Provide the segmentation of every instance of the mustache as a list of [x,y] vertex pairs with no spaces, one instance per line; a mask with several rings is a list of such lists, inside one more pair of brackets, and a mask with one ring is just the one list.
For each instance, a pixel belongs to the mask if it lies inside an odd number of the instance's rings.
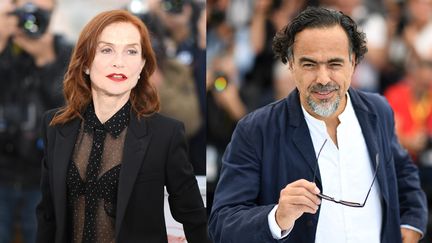
[[326,92],[338,90],[340,87],[339,85],[335,84],[331,84],[331,83],[324,85],[323,85],[319,83],[310,87],[309,90],[312,92]]

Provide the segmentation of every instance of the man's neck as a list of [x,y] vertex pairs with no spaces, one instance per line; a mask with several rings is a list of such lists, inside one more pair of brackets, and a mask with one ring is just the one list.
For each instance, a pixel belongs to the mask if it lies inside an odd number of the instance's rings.
[[314,112],[307,109],[306,110],[309,114],[315,118],[323,121],[326,125],[327,131],[330,137],[333,141],[336,146],[338,146],[337,135],[337,128],[340,123],[339,116],[345,109],[347,104],[347,93],[341,100],[339,105],[337,109],[333,114],[328,117],[319,116]]

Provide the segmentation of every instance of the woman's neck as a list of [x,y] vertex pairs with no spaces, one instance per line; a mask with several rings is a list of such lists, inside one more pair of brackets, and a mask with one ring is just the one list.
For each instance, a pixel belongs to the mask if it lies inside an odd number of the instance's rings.
[[129,94],[122,96],[123,97],[113,96],[99,95],[94,92],[93,93],[93,103],[95,111],[95,113],[97,117],[101,123],[104,123],[109,119],[127,103],[129,99]]

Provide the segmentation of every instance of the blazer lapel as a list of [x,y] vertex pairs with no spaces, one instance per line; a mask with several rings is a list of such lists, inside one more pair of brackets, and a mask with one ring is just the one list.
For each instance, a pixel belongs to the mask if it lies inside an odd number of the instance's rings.
[[379,165],[377,175],[377,180],[381,190],[381,194],[382,194],[385,201],[388,201],[387,194],[383,191],[387,187],[383,186],[386,184],[385,179],[384,172],[383,155],[379,153],[379,146],[378,139],[383,139],[379,137],[380,133],[378,129],[378,124],[377,115],[368,109],[368,108],[360,98],[356,91],[350,89],[349,91],[352,102],[355,112],[363,133],[364,137],[369,153],[370,160],[372,161],[372,165],[375,170],[376,166],[376,156],[378,153]]
[[79,128],[80,120],[76,119],[62,126],[59,126],[56,132],[56,138],[54,150],[53,161],[53,181],[55,213],[56,217],[57,227],[61,235],[65,238],[66,222],[66,197],[67,199],[66,190],[67,192],[66,183],[66,177],[67,169],[72,153],[78,132]]
[[[299,94],[296,89],[288,98],[288,107],[290,115],[288,120],[289,125],[294,127],[294,130],[292,140],[295,145],[308,165],[313,174],[314,169],[315,170],[317,163],[315,155],[314,148],[306,121],[305,121],[303,112],[301,108]],[[316,178],[319,185],[321,184],[321,180],[319,171],[318,167],[316,173]]]
[[320,185],[321,183],[321,179],[319,171],[319,168],[317,167],[317,163],[313,145],[310,136],[307,125],[306,123],[302,123],[298,128],[296,128],[293,134],[293,141],[297,148],[300,152],[312,172],[312,174],[316,168],[316,180]]
[[151,138],[151,135],[147,133],[147,122],[145,117],[138,120],[135,113],[131,111],[131,117],[130,122],[125,140],[123,155],[123,159],[121,167],[117,197],[117,209],[115,226],[116,234],[116,238],[117,238],[123,221],[129,199],[131,194],[145,154]]

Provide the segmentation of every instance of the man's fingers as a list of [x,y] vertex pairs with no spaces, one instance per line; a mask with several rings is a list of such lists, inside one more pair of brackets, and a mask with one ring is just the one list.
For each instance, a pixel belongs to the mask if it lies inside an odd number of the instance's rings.
[[317,211],[317,209],[313,210],[315,209],[312,209],[309,207],[302,205],[296,205],[296,206],[298,210],[304,212],[302,213],[306,213],[315,214]]
[[318,204],[313,201],[307,197],[303,195],[282,195],[280,199],[279,200],[279,205],[285,208],[285,207],[288,208],[294,206],[305,206],[314,211],[318,209]]
[[308,181],[304,179],[301,179],[287,185],[288,188],[288,186],[293,187],[302,187],[307,189],[312,193],[316,194],[320,193],[320,191],[318,187],[317,187],[315,183]]
[[306,206],[312,210],[317,210],[319,206],[315,202],[304,196],[288,196],[286,199],[286,203],[294,205],[297,205]]
[[300,196],[304,196],[306,197],[314,203],[318,205],[322,202],[321,201],[319,197],[315,193],[311,193],[310,190],[307,189],[303,187],[296,187],[292,188],[289,188],[285,189],[280,193],[283,195]]
[[319,208],[320,200],[317,195],[319,192],[319,190],[314,183],[301,179],[289,184],[283,189],[281,190],[279,199],[278,208],[276,212],[276,219],[279,226],[283,229],[287,229],[293,225],[293,224],[302,214],[307,213],[315,214]]
[[297,195],[301,195],[305,196],[315,203],[316,204],[320,204],[321,200],[320,199],[317,195],[320,191],[317,186],[313,183],[303,179],[302,179],[289,184],[285,187],[285,188],[281,190],[280,197],[285,196],[292,195],[290,196]]

